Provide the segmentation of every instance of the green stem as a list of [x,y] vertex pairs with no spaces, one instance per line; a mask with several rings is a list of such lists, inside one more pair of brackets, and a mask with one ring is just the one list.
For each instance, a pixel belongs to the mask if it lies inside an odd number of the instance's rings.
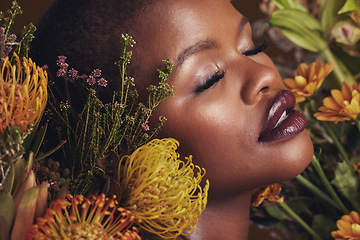
[[316,157],[314,155],[313,157],[312,164],[315,170],[319,176],[325,187],[334,200],[337,204],[339,209],[345,214],[349,214],[349,211],[344,205],[340,199],[331,185],[322,169],[320,164]]
[[322,10],[323,9],[324,9],[325,4],[325,0],[321,0],[320,5]]
[[318,107],[315,102],[314,99],[311,99],[309,102],[311,111],[313,112],[311,113],[316,113],[318,111]]
[[360,133],[360,120],[356,120],[356,125]]
[[302,218],[298,215],[285,203],[279,203],[279,206],[291,217],[295,220],[311,235],[312,235],[313,239],[317,240],[321,240],[321,238],[306,222],[302,220]]
[[340,210],[341,210],[336,202],[335,202],[326,194],[316,186],[313,184],[307,179],[301,175],[298,175],[296,178],[300,183],[301,184],[305,187],[311,191],[320,198],[327,202],[334,207],[339,209]]
[[335,145],[345,161],[351,169],[352,166],[348,157],[345,150],[338,139],[336,135],[329,125],[326,123],[323,124],[323,125],[326,130],[329,134],[333,140]]
[[337,79],[337,83],[338,87],[340,87],[342,82],[345,81],[352,85],[355,83],[354,77],[352,75],[348,70],[342,63],[343,62],[338,61],[334,55],[329,48],[326,48],[326,49],[322,51],[322,53],[327,62],[330,62],[334,64],[334,68],[333,71]]

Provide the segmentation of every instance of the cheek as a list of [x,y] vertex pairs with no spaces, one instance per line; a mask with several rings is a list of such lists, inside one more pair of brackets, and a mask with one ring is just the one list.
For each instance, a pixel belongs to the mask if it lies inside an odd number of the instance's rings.
[[[243,114],[239,115],[234,105],[208,104],[204,107],[200,107],[195,110],[189,109],[177,115],[175,122],[172,122],[173,118],[169,118],[168,124],[165,128],[166,132],[171,136],[178,139],[180,143],[180,153],[182,157],[193,155],[194,163],[206,169],[206,174],[205,178],[210,180],[213,193],[225,194],[234,189],[238,190],[242,188],[245,183],[244,179],[248,178],[247,171],[253,169],[256,164],[249,154],[255,151],[254,147],[250,143],[251,136],[253,127],[245,124],[247,118]],[[184,114],[184,118],[178,117]]]
[[159,106],[161,110],[162,114],[166,116],[168,120],[165,124],[160,135],[162,137],[170,137],[177,138],[180,142],[182,152],[187,155],[191,154],[197,157],[201,155],[207,155],[207,152],[222,151],[222,144],[229,141],[231,139],[237,138],[235,134],[239,134],[237,129],[241,129],[243,124],[244,118],[237,117],[236,108],[240,108],[234,104],[229,104],[224,101],[218,101],[207,99],[204,101],[193,101],[189,104],[182,102],[177,102],[175,98],[170,100]]
[[194,163],[206,169],[206,174],[205,178],[210,180],[213,197],[229,194],[289,179],[294,177],[304,170],[311,160],[313,151],[310,139],[305,131],[297,136],[285,141],[279,141],[272,144],[261,145],[257,141],[260,123],[259,111],[243,109],[238,103],[231,102],[206,99],[206,103],[194,102],[188,105],[175,98],[170,98],[160,105],[156,112],[167,117],[168,119],[158,137],[174,137],[180,142],[179,152],[182,159],[192,154]]

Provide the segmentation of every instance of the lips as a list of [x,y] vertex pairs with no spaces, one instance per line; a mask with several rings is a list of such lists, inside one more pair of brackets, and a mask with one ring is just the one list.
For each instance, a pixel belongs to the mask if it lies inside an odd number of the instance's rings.
[[294,109],[295,107],[296,100],[294,96],[291,92],[286,90],[282,90],[282,91],[278,93],[272,102],[264,125],[259,136],[258,141],[261,142],[270,142],[293,136],[301,132],[305,129],[307,121],[304,115]]

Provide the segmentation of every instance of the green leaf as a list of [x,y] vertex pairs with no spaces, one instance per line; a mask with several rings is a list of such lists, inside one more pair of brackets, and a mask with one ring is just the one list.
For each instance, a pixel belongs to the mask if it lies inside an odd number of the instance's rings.
[[340,16],[338,13],[339,9],[344,5],[345,1],[346,0],[337,0],[333,1],[328,1],[324,6],[321,16],[321,25],[323,30],[326,34],[330,33],[331,30],[335,24],[336,23],[340,20],[344,18],[344,16]]
[[44,139],[44,138],[47,128],[48,125],[46,124],[40,128],[37,134],[37,136],[34,141],[34,145],[33,143],[31,150],[34,154],[34,156],[36,156],[41,146]]
[[8,192],[1,192],[0,195],[0,239],[10,239],[9,237],[11,228],[13,224],[14,214],[14,205],[12,197],[10,193]]
[[298,214],[300,214],[303,212],[307,211],[308,208],[314,203],[314,199],[309,197],[303,196],[299,196],[301,197],[292,198],[288,205],[292,210]]
[[23,239],[25,240],[24,231],[25,230],[32,224],[34,220],[36,204],[39,191],[39,187],[32,187],[25,192],[21,200],[17,211],[15,220],[11,235],[11,239],[17,239],[21,240]]
[[359,9],[360,7],[357,2],[357,0],[346,0],[345,4],[343,6],[338,12],[338,14],[341,14],[353,11]]
[[318,214],[320,215],[315,215],[313,219],[312,227],[322,238],[323,239],[330,239],[331,237],[331,232],[337,229],[336,224],[333,220],[323,215],[322,215]]
[[12,192],[14,192],[15,188],[16,188],[18,183],[21,179],[23,175],[23,173],[26,167],[26,163],[24,159],[25,158],[20,158],[20,159],[16,161],[14,166],[15,172],[15,178],[14,180]]
[[351,170],[346,162],[339,162],[336,167],[334,171],[335,177],[333,181],[332,182],[338,189],[342,194],[345,197],[352,203],[356,203],[357,205],[358,195],[358,189],[359,181],[355,175],[352,169]]
[[298,0],[273,0],[272,2],[280,9],[296,9],[306,12],[308,11],[300,4]]
[[269,24],[274,27],[278,27],[287,38],[297,45],[303,48],[313,52],[319,52],[326,48],[327,48],[327,42],[324,37],[324,34],[321,27],[320,23],[314,17],[307,13],[299,10],[293,9],[284,9],[275,11],[269,21]]
[[9,165],[10,168],[7,176],[6,177],[5,181],[4,182],[2,191],[5,191],[11,193],[14,183],[15,175],[15,166],[13,163],[10,167]]
[[44,159],[52,154],[60,148],[66,143],[66,140],[64,140],[55,147],[47,152],[36,158],[35,159],[34,161],[36,162],[41,160]]
[[[24,173],[24,177],[26,177],[24,180],[20,181],[18,185],[14,191],[13,198],[14,198],[14,202],[15,214],[17,214],[18,209],[25,194],[28,190],[36,186],[36,182],[35,175],[33,171],[29,172],[28,172],[27,177]],[[28,171],[23,171],[26,173]]]
[[48,201],[48,182],[43,181],[41,184],[38,188],[39,190],[36,203],[35,214],[34,218],[36,219],[38,217],[44,217],[45,215]]
[[34,154],[31,152],[30,152],[27,163],[26,169],[27,171],[31,171],[32,167],[33,169],[34,159]]
[[23,146],[25,150],[26,153],[30,147],[33,140],[37,132],[38,126],[39,126],[39,122],[34,126],[32,127],[31,132],[27,135],[25,139],[24,138]]
[[265,209],[269,215],[279,220],[283,220],[283,219],[288,216],[283,212],[283,210],[276,204],[272,204],[274,205],[270,205],[265,208]]
[[358,57],[351,56],[345,52],[339,47],[332,47],[331,50],[335,57],[340,60],[341,58],[341,61],[347,68],[351,73],[351,74],[356,75],[360,73],[360,67],[359,69],[360,63],[360,58]]

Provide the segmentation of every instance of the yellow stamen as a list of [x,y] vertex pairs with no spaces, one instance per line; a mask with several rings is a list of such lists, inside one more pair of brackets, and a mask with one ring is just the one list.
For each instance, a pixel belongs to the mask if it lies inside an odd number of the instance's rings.
[[206,171],[193,164],[191,156],[184,161],[178,159],[179,155],[175,152],[179,143],[174,139],[155,139],[134,151],[130,156],[123,157],[118,169],[119,179],[120,184],[123,190],[122,195],[124,206],[133,212],[140,227],[163,238],[169,238],[174,239],[181,234],[189,235],[195,230],[197,219],[205,208],[207,201],[207,194],[209,186],[208,181],[206,181],[206,186],[201,188],[200,183]]
[[360,225],[356,223],[355,223],[351,225],[351,230],[354,234],[359,235],[360,235]]
[[302,89],[303,88],[307,85],[307,81],[305,77],[304,79],[304,77],[299,75],[300,76],[296,76],[295,78],[296,84],[297,82],[297,87]]
[[23,131],[26,131],[29,123],[37,123],[40,119],[47,101],[47,85],[48,79],[46,71],[39,67],[30,59],[23,58],[21,62],[19,58],[14,52],[16,64],[12,65],[9,60],[9,56],[4,59],[0,75],[0,119],[3,123],[0,127],[0,135],[8,125],[19,125]]

